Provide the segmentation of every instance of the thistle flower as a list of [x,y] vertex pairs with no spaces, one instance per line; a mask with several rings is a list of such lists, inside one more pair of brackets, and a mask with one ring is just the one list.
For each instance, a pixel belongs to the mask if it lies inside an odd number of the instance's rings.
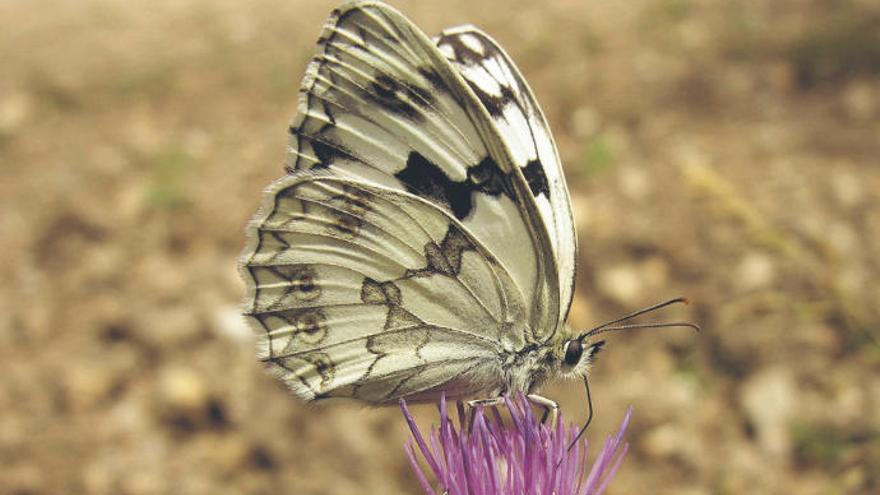
[[[542,424],[535,416],[525,395],[503,398],[511,417],[512,426],[505,425],[497,408],[490,408],[488,412],[479,407],[473,413],[472,424],[461,402],[457,402],[458,418],[457,427],[447,414],[445,396],[440,399],[440,426],[432,427],[427,439],[421,434],[403,399],[400,404],[413,437],[403,446],[420,484],[426,494],[471,495],[529,494],[540,495],[597,495],[603,493],[628,450],[628,443],[621,443],[633,411],[628,410],[617,433],[607,438],[597,458],[589,466],[586,456],[588,444],[586,439],[569,446],[577,436],[579,428],[575,425],[565,426],[561,413],[555,426]],[[437,481],[438,489],[433,488],[417,458],[417,448]]]

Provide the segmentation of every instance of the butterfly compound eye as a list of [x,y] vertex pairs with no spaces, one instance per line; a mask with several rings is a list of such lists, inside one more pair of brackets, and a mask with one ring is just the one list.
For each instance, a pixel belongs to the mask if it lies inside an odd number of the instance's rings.
[[565,349],[565,354],[564,361],[567,366],[575,366],[580,361],[583,351],[583,346],[580,340],[576,339],[573,339],[566,342]]

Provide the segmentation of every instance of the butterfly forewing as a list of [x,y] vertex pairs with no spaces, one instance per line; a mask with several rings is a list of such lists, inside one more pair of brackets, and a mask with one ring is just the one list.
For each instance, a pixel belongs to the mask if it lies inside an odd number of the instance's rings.
[[434,40],[442,52],[472,89],[493,119],[501,137],[508,149],[515,165],[519,167],[538,208],[542,222],[552,244],[559,279],[560,307],[559,321],[565,321],[573,294],[577,246],[570,200],[557,150],[545,118],[529,86],[509,57],[493,39],[473,26],[463,26],[445,31]]
[[349,5],[332,15],[321,36],[317,53],[308,70],[302,90],[300,112],[291,125],[291,154],[288,169],[328,168],[338,174],[408,191],[431,201],[453,215],[498,258],[518,284],[535,323],[542,322],[553,301],[546,300],[548,274],[553,272],[535,243],[547,241],[535,232],[535,223],[521,203],[522,185],[517,183],[500,139],[486,139],[486,133],[495,127],[471,91],[427,37],[394,10],[380,4],[364,2]]

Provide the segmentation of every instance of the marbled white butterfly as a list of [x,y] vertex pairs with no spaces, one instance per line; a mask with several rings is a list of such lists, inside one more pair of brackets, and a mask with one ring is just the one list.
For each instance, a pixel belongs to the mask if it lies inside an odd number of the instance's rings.
[[331,13],[301,87],[299,111],[291,125],[287,174],[268,187],[259,212],[248,228],[248,244],[240,264],[249,289],[246,313],[260,336],[260,357],[301,399],[355,398],[372,403],[436,399],[443,392],[450,398],[487,397],[489,402],[507,392],[524,391],[535,402],[555,412],[555,403],[534,393],[548,377],[585,376],[602,342],[586,343],[597,333],[643,325],[619,324],[644,310],[577,335],[565,324],[573,293],[577,247],[569,196],[555,145],[544,117],[523,77],[498,44],[472,25],[446,30],[432,40],[394,9],[375,1],[354,1]]

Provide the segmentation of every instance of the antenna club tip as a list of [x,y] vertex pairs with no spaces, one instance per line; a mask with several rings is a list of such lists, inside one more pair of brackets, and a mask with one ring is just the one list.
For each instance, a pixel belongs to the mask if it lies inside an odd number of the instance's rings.
[[691,304],[691,300],[689,298],[685,297],[681,297],[680,299],[683,304],[687,305]]

